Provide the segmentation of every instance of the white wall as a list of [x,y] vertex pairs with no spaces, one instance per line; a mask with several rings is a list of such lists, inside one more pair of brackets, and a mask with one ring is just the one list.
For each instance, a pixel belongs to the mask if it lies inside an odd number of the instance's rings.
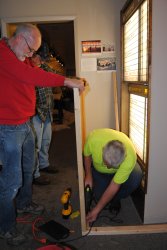
[[152,42],[152,61],[151,102],[151,125],[150,144],[149,167],[148,190],[145,202],[145,223],[158,223],[167,222],[167,111],[166,113],[167,105],[167,68],[166,64],[167,56],[167,31],[166,27],[167,21],[167,0],[153,0],[153,5]]
[[4,18],[50,16],[76,16],[75,26],[76,66],[78,75],[86,78],[90,86],[90,90],[87,94],[85,99],[86,121],[86,131],[88,132],[94,128],[103,127],[110,127],[115,128],[115,123],[113,101],[113,92],[111,76],[111,72],[103,72],[99,73],[95,72],[81,72],[80,68],[81,52],[81,40],[101,39],[104,42],[111,42],[115,43],[117,50],[117,56],[119,59],[119,43],[120,45],[119,36],[120,33],[119,24],[120,19],[119,14],[125,0],[53,0],[48,0],[47,2],[44,0],[37,1],[31,0],[27,1],[23,0],[17,0],[13,1],[7,0],[0,0],[0,17]]
[[[83,40],[89,40],[99,39],[105,42],[112,42],[115,44],[117,51],[117,56],[119,59],[120,53],[120,41],[119,37],[120,33],[120,28],[119,24],[120,18],[119,12],[125,1],[112,1],[88,1],[88,5],[86,7],[85,1],[80,1],[79,9],[81,10],[78,20],[78,23],[82,28],[78,30],[79,34],[78,36],[79,38],[78,44]],[[85,77],[88,81],[90,86],[90,90],[86,97],[86,126],[87,132],[95,128],[106,127],[110,127],[115,128],[114,106],[113,99],[113,88],[111,76],[111,72],[81,72],[81,76]]]

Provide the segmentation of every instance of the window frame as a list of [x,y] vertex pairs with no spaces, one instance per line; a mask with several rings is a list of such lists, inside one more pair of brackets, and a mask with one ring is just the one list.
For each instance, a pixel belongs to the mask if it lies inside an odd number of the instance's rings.
[[[136,94],[140,96],[146,97],[148,98],[147,105],[147,121],[146,154],[146,161],[145,163],[141,160],[139,156],[137,157],[139,165],[140,165],[143,171],[143,178],[141,186],[145,193],[147,193],[147,187],[148,169],[149,147],[150,122],[150,102],[151,98],[150,94],[150,90],[151,72],[150,74],[151,66],[151,28],[152,10],[151,6],[153,1],[149,0],[129,0],[122,10],[121,13],[121,58],[122,56],[121,63],[121,114],[120,125],[121,131],[125,133],[129,136],[129,127],[130,105],[130,94]],[[139,25],[139,33],[138,64],[138,81],[130,81],[124,80],[124,61],[125,57],[124,52],[124,31],[125,25],[135,12],[139,9],[139,18],[141,13],[141,5],[146,1],[147,1],[147,9],[148,13],[147,26],[147,70],[146,81],[141,81],[140,75],[141,71],[140,66],[141,61],[139,52],[141,48],[140,26],[141,22]],[[147,89],[147,93],[144,93],[144,89]]]

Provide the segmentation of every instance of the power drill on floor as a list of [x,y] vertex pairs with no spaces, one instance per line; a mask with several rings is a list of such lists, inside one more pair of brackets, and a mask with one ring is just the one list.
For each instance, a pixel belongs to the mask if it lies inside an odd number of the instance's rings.
[[66,189],[61,197],[61,202],[64,206],[62,210],[62,216],[64,219],[68,219],[72,212],[72,207],[70,203],[71,192],[72,192],[71,188],[67,188],[69,189]]
[[90,211],[91,201],[92,203],[93,193],[91,187],[88,185],[86,185],[85,190],[85,210],[86,214]]

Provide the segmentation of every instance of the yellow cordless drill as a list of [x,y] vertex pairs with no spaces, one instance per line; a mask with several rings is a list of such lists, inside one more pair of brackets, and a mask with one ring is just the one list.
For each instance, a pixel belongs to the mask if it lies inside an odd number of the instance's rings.
[[71,192],[71,188],[67,188],[69,189],[66,189],[61,197],[61,202],[64,206],[64,208],[62,210],[62,217],[65,219],[69,218],[70,214],[71,216],[72,211],[72,207],[70,203]]

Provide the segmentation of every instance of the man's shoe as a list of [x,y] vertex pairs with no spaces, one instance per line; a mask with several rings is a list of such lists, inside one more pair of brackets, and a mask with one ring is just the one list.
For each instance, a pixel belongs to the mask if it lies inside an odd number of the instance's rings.
[[22,234],[19,232],[18,231],[16,228],[14,228],[8,232],[4,233],[1,233],[0,231],[0,238],[2,239],[6,239],[7,243],[10,245],[17,246],[25,242],[26,241],[26,237]]
[[44,206],[36,204],[37,203],[31,202],[31,204],[22,209],[17,209],[17,213],[19,214],[28,213],[36,215],[40,215],[42,214],[44,210]]
[[50,183],[50,179],[48,177],[44,176],[40,176],[38,177],[33,180],[33,184],[38,185],[49,185]]
[[109,211],[114,214],[116,215],[120,212],[121,208],[121,203],[119,200],[118,202],[112,205],[112,202],[109,206]]
[[48,167],[40,169],[41,172],[43,172],[51,174],[55,174],[59,172],[57,169],[56,170],[54,166],[48,166]]

